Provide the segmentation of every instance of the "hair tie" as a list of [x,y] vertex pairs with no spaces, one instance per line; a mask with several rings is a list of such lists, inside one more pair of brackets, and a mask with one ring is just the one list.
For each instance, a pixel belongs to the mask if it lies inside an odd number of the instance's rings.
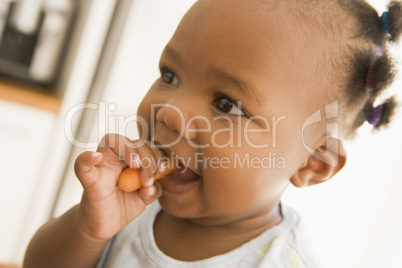
[[372,108],[372,109],[370,113],[367,118],[368,123],[374,126],[377,126],[379,123],[381,119],[383,110],[383,105],[379,105],[377,106]]
[[383,12],[381,16],[381,21],[384,28],[387,32],[387,33],[391,34],[389,21],[388,18],[388,12]]
[[374,85],[373,76],[373,69],[371,66],[370,69],[368,71],[366,76],[365,87],[366,90],[370,91],[372,90]]

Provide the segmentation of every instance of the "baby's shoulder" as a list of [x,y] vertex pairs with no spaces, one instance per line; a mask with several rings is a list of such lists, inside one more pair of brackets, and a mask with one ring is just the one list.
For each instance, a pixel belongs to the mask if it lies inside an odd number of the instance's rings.
[[138,218],[125,227],[114,239],[109,246],[109,250],[105,250],[101,260],[98,267],[126,267],[127,260],[130,260],[130,264],[134,263],[143,267],[235,267],[239,264],[243,267],[283,267],[302,268],[307,267],[311,268],[320,267],[317,262],[307,234],[303,225],[302,219],[294,209],[283,205],[281,206],[283,218],[281,223],[267,230],[255,238],[231,252],[189,264],[172,259],[165,255],[158,249],[154,240],[152,227],[154,219],[161,209],[158,203],[156,202],[147,207],[146,211]]
[[283,217],[283,222],[267,231],[268,232],[273,232],[273,238],[260,250],[260,254],[264,255],[262,267],[274,267],[275,262],[281,263],[288,262],[289,266],[282,266],[285,267],[321,267],[315,253],[308,233],[305,227],[302,217],[292,208],[282,204],[281,209]]

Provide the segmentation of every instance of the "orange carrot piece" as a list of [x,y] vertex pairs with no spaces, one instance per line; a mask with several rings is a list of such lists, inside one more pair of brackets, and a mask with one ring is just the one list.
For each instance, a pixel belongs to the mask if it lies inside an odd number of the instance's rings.
[[[122,191],[129,192],[137,190],[143,185],[141,185],[140,176],[140,169],[125,168],[121,173],[118,180],[117,185]],[[157,173],[155,176],[155,180],[157,180],[169,174],[176,168],[174,164],[175,160],[171,157],[173,156],[168,155],[167,160],[167,166],[166,170],[162,173]],[[166,163],[163,164],[166,165]]]

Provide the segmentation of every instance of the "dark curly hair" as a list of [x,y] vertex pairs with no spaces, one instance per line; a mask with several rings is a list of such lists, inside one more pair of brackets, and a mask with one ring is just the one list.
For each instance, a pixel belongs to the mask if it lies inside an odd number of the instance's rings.
[[[356,38],[362,39],[372,45],[370,49],[362,49],[354,52],[350,58],[351,65],[349,79],[346,88],[347,105],[353,106],[360,102],[362,109],[358,112],[356,117],[348,127],[350,133],[355,132],[366,120],[370,118],[375,110],[374,104],[378,96],[393,82],[395,75],[394,61],[389,55],[387,48],[388,43],[393,43],[398,41],[402,34],[402,2],[398,1],[391,1],[388,6],[388,12],[380,16],[365,0],[355,0],[351,1],[341,1],[340,3],[348,13],[358,21],[358,27],[355,34]],[[396,106],[395,98],[392,97],[384,101],[380,106],[381,113],[374,125],[374,129],[379,129],[388,124]]]

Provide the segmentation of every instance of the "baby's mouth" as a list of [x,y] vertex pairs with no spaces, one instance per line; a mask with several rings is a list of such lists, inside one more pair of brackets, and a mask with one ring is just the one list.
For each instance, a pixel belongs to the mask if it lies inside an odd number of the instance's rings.
[[173,195],[183,194],[197,187],[202,181],[202,177],[186,166],[181,163],[179,163],[175,169],[169,174],[160,179],[164,192],[165,193],[175,194]]
[[[173,151],[168,148],[164,147],[159,147],[159,149],[163,151],[167,156],[170,156],[171,161],[173,162],[168,165],[175,167],[175,170],[170,174],[174,174],[175,177],[185,180],[192,180],[196,177],[200,178],[201,176],[200,174],[190,168],[189,167],[191,160],[191,156],[189,159],[176,155]],[[154,141],[155,146],[161,146],[161,145],[158,141]]]
[[163,147],[158,141],[154,140],[154,144],[157,146],[168,155],[170,155],[173,162],[174,170],[160,179],[163,189],[165,193],[167,192],[171,194],[181,194],[189,191],[202,183],[202,176],[195,171],[190,168],[189,169],[190,159],[186,159],[181,157],[177,155],[169,148]]
[[200,178],[201,180],[201,176],[196,173],[186,166],[179,164],[179,165],[173,172],[168,175],[170,178],[171,179],[179,183],[186,183],[199,180]]

